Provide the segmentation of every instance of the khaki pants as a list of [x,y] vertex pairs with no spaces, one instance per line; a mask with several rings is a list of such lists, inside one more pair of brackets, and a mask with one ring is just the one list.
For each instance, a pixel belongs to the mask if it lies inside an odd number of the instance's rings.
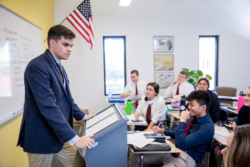
[[[151,154],[144,154],[143,157],[143,164],[159,164],[163,162],[163,167],[195,167],[196,165],[196,163],[193,158],[186,153],[187,152],[182,152],[178,158],[174,157],[170,154],[165,153]],[[140,154],[136,154],[132,153],[129,158],[129,167],[139,167],[140,165]]]
[[66,167],[84,167],[85,165],[84,159],[82,158],[77,149],[75,146],[71,146],[68,142],[66,143],[65,143],[62,149],[59,153],[51,154],[44,154],[28,153],[27,156],[28,154],[29,167],[51,167],[51,165],[53,157],[54,156]]

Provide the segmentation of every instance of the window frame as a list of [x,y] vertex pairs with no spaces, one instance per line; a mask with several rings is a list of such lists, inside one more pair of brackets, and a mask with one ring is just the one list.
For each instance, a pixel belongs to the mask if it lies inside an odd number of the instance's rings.
[[[126,75],[126,36],[103,36],[103,59],[104,75],[104,96],[107,96],[108,92],[106,92],[106,73],[105,58],[105,39],[112,38],[122,38],[124,41],[124,86],[128,85],[127,84]],[[111,94],[114,95],[122,95],[120,94]]]
[[[218,55],[219,49],[219,35],[199,35],[199,38],[198,39],[206,37],[211,38],[211,37],[215,38],[215,79],[214,84],[215,82],[214,90],[216,90],[216,88],[218,85],[218,67],[219,53]],[[198,53],[198,61],[199,63],[200,56]],[[199,43],[198,41],[198,48],[200,48]]]

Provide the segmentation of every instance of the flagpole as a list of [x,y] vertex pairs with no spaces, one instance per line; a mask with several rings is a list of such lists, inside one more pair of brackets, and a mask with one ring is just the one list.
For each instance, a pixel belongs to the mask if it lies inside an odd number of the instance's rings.
[[[67,16],[59,25],[60,25],[67,19],[68,15]],[[77,7],[83,2],[86,0],[83,0]],[[47,40],[47,37],[44,41],[44,44]]]

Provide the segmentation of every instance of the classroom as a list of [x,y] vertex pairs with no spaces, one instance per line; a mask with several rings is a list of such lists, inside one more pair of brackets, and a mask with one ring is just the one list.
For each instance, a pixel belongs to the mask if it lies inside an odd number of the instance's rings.
[[[165,97],[166,91],[173,81],[177,79],[183,69],[194,70],[203,70],[204,74],[208,74],[214,78],[210,81],[210,90],[216,92],[216,87],[227,87],[234,88],[234,95],[221,94],[217,92],[217,96],[232,96],[237,100],[231,100],[220,98],[220,103],[228,103],[232,107],[237,107],[238,96],[242,90],[246,104],[247,92],[250,87],[250,74],[248,70],[250,59],[250,24],[249,20],[250,14],[250,1],[214,0],[203,1],[199,0],[191,0],[187,1],[181,0],[131,0],[130,6],[119,6],[119,0],[90,0],[94,34],[94,42],[92,51],[90,45],[66,18],[81,4],[84,0],[0,0],[0,5],[15,13],[18,18],[22,18],[35,25],[41,34],[39,38],[39,53],[34,58],[44,53],[48,49],[47,36],[49,29],[54,26],[60,24],[71,30],[75,35],[74,44],[68,60],[62,60],[62,64],[67,74],[70,90],[75,103],[90,114],[96,114],[110,106],[108,100],[108,93],[112,92],[113,96],[121,96],[126,85],[131,83],[131,71],[136,69],[139,73],[139,79],[147,83],[155,82],[161,85],[157,96]],[[17,146],[19,134],[24,112],[21,112],[0,124],[0,167],[28,167],[29,163],[27,153],[23,151],[23,147]],[[122,59],[108,59],[105,48],[105,40],[114,40],[119,39],[123,41]],[[213,38],[215,42],[212,55],[215,59],[201,57],[201,39]],[[171,48],[167,47],[168,51],[156,51],[155,43],[159,40],[172,42]],[[113,89],[108,79],[113,76],[107,72],[112,72],[122,78],[117,89]],[[164,57],[171,57],[172,65],[169,69],[163,68],[155,62]],[[1,97],[2,85],[0,85],[0,113],[17,111],[5,111],[7,107],[3,102],[7,97]],[[172,79],[168,80],[168,84],[160,83],[160,75],[171,75]],[[231,111],[221,105],[222,111],[226,110],[228,119],[237,116],[238,112],[234,110],[234,115],[230,115]],[[19,103],[24,106],[24,92],[22,101],[10,101],[8,105]],[[176,116],[170,114],[171,121],[180,121],[180,116]],[[213,62],[212,66],[203,62],[207,59]],[[118,166],[129,166],[129,156],[126,163]],[[21,86],[24,91],[24,80],[20,80]],[[0,84],[1,80],[1,56],[0,58]],[[119,84],[115,78],[111,83]],[[1,28],[0,37],[0,44],[3,32]],[[118,66],[122,73],[115,71]],[[220,137],[216,136],[213,140],[218,141]],[[125,108],[126,104],[121,104],[121,109]],[[233,134],[238,134],[239,128]],[[111,50],[117,48],[110,46]],[[220,165],[224,166],[222,159]],[[18,33],[17,30],[11,33]],[[168,104],[164,102],[166,108]],[[0,54],[2,49],[0,45]],[[0,29],[2,26],[0,21]]]

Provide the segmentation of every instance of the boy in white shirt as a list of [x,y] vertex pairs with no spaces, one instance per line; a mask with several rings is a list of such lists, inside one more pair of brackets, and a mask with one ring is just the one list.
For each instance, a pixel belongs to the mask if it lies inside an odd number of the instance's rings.
[[188,74],[186,71],[181,71],[179,74],[177,79],[172,82],[172,83],[167,89],[164,95],[165,98],[172,98],[178,100],[182,99],[181,98],[181,96],[185,95],[187,97],[193,90],[194,92],[194,86],[191,84],[187,82]]
[[[121,96],[124,98],[128,97],[129,95],[132,98],[137,95],[140,94],[142,95],[140,96],[145,96],[146,94],[146,87],[147,83],[145,81],[139,80],[139,72],[136,70],[132,70],[131,73],[131,78],[132,82],[127,84]],[[133,102],[133,108],[132,112],[137,108],[138,104],[138,100],[134,101]]]

